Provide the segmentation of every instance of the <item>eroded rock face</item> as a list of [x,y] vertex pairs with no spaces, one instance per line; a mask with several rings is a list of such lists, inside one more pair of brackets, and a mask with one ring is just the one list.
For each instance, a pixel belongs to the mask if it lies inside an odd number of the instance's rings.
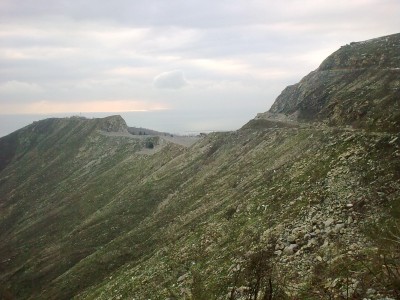
[[119,115],[113,115],[115,116],[105,117],[107,118],[98,119],[99,121],[99,129],[103,131],[112,132],[128,132],[128,127],[124,119]]
[[322,121],[334,126],[350,125],[356,128],[362,128],[377,131],[390,131],[395,132],[400,126],[400,33],[389,36],[351,44],[342,47],[323,61],[319,68],[306,76],[298,83],[284,89],[270,109],[270,113],[281,113],[291,116],[297,116],[298,121]]

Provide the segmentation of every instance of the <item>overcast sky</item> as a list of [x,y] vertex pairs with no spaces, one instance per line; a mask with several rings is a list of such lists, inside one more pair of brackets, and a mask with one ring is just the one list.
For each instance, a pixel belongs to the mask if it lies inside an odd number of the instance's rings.
[[[13,119],[3,115],[24,114],[56,115],[60,113],[70,113],[148,111],[148,116],[173,115],[175,125],[191,130],[209,130],[212,123],[213,129],[236,129],[259,112],[267,111],[284,86],[295,83],[318,66],[325,57],[345,44],[390,34],[400,31],[400,0],[338,0],[334,1],[288,0],[284,1],[222,0],[145,0],[0,0],[0,112],[3,123]],[[193,117],[197,126],[187,122]]]

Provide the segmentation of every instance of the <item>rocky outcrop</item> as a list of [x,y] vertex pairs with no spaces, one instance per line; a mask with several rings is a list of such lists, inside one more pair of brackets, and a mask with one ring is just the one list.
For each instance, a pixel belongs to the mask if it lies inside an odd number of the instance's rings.
[[128,127],[124,119],[119,115],[113,115],[115,116],[105,117],[107,118],[98,119],[98,129],[103,131],[110,132],[128,132]]
[[283,114],[301,121],[311,121],[324,122],[333,126],[349,125],[358,128],[368,129],[374,131],[387,131],[396,132],[400,126],[400,33],[388,36],[351,44],[342,47],[323,61],[319,68],[306,76],[299,83],[287,87],[278,97],[269,112]]

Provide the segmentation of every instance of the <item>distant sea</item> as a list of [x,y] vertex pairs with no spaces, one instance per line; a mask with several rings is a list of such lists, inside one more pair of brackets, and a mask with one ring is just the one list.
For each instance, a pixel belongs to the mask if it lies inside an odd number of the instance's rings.
[[90,118],[96,118],[109,116],[119,114],[124,118],[128,126],[135,127],[141,127],[175,134],[188,135],[194,135],[202,132],[206,133],[216,131],[229,131],[238,129],[246,123],[256,115],[254,112],[237,112],[233,111],[221,113],[221,111],[217,112],[201,111],[197,113],[174,110],[164,110],[160,111],[133,112],[109,113],[74,113],[54,114],[48,115],[44,114],[20,115],[6,115],[0,114],[0,137],[7,135],[36,121],[54,117],[58,118],[74,116],[80,116]]

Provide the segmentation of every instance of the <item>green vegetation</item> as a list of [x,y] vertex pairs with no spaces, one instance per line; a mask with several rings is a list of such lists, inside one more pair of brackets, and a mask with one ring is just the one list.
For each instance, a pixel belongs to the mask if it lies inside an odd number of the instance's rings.
[[400,244],[398,227],[400,216],[400,139],[397,132],[372,126],[368,131],[342,126],[340,122],[329,128],[325,123],[290,123],[283,121],[253,120],[236,132],[210,133],[188,148],[154,136],[129,135],[124,121],[118,115],[103,119],[50,119],[34,123],[0,140],[0,298],[11,299],[261,299],[375,299],[399,297]]

